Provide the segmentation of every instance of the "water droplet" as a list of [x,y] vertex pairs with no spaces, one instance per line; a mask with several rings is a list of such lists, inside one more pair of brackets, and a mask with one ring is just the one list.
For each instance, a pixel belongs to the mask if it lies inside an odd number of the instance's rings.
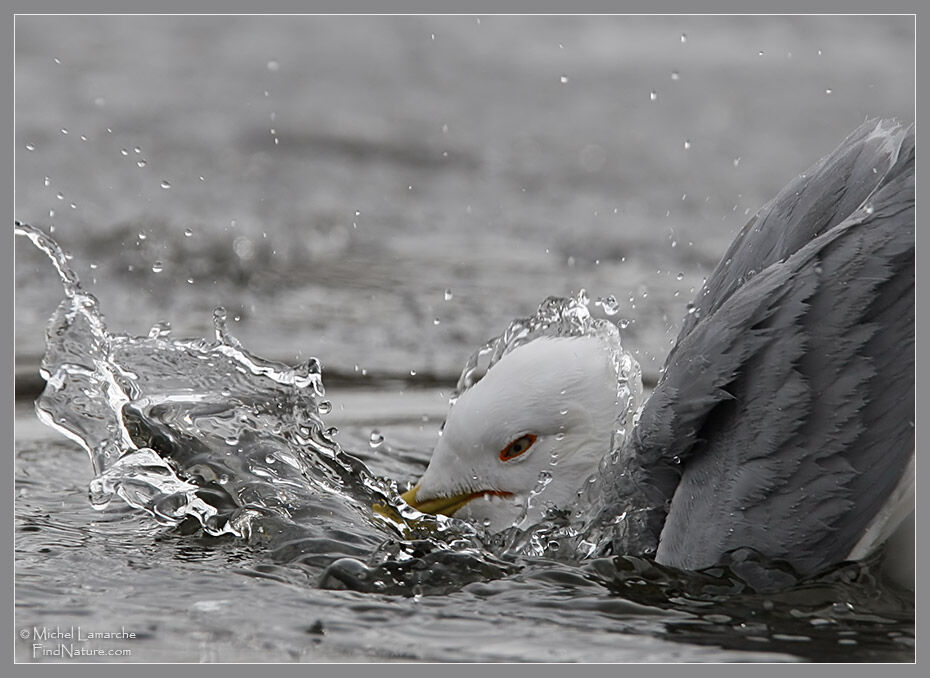
[[147,237],[148,236],[144,233],[146,232],[140,232],[138,235],[138,239],[141,241],[145,241]]
[[49,212],[49,217],[52,218],[55,216],[55,211],[54,209],[50,209]]
[[444,292],[444,300],[447,301],[451,300],[453,298],[453,294],[452,290],[447,288]]
[[267,61],[267,69],[272,72],[275,72],[279,70],[280,66],[279,62],[273,60]]
[[410,376],[416,376],[417,373],[415,369],[411,369],[409,372]]
[[441,322],[439,318],[434,318],[433,320],[433,324],[434,326],[438,326],[440,323]]
[[691,141],[686,139],[684,142],[684,146],[685,150],[689,150],[691,147]]
[[672,71],[671,76],[670,74],[671,80],[676,81],[680,79],[680,75],[678,71]]
[[141,159],[136,163],[139,168],[142,168],[146,166],[147,162],[145,159]]
[[184,236],[190,238],[188,237],[192,237],[194,231],[190,228],[186,228],[184,231]]
[[161,188],[166,189],[166,190],[171,188],[171,186],[170,182],[166,180],[162,180],[160,184]]
[[651,90],[649,97],[651,102],[652,101],[656,101],[657,99],[657,92],[653,90],[652,92]]
[[164,268],[164,263],[159,260],[154,262],[152,266],[152,270],[154,273],[158,273],[162,272]]
[[732,163],[734,167],[738,167],[741,161],[741,157],[737,157],[733,159]]
[[560,77],[560,81],[563,85],[564,84],[568,83],[569,79],[566,75],[561,75]]
[[87,136],[85,135],[81,135],[80,137],[81,141],[87,141]]
[[61,132],[62,135],[67,135],[69,134],[69,130],[66,128],[61,128],[60,132]]
[[227,318],[227,313],[226,309],[222,306],[218,306],[214,308],[213,315],[214,321],[219,322],[225,322]]
[[604,299],[599,298],[595,301],[595,305],[602,306],[605,313],[610,316],[615,315],[619,310],[619,302],[614,295],[609,295]]
[[29,151],[34,151],[35,149],[35,145],[31,143],[27,143],[25,146],[26,150]]
[[332,410],[332,405],[330,401],[323,400],[319,403],[318,408],[319,413],[324,415],[329,414]]
[[133,149],[136,154],[141,154],[142,152],[142,148],[139,146],[135,146],[134,149]]
[[684,274],[683,272],[679,272],[676,277],[676,279],[680,281],[681,280],[684,278]]
[[47,175],[44,179],[44,183],[45,187],[49,187],[51,183],[51,181],[49,177]]
[[830,88],[826,88],[825,90],[825,94],[827,95],[831,95],[833,92],[834,91]]
[[63,193],[59,192],[56,194],[56,198],[59,200],[63,200],[64,198],[64,197]]
[[683,45],[684,44],[687,42],[687,37],[685,33],[682,33],[680,37],[680,41]]
[[120,153],[124,156],[128,156],[129,154],[129,153],[128,149],[124,148],[121,148]]
[[375,449],[381,446],[384,442],[384,438],[382,434],[376,429],[371,431],[369,438],[369,444],[371,448]]
[[625,318],[621,318],[619,321],[619,325],[621,329],[627,329],[630,325],[632,321],[629,319]]

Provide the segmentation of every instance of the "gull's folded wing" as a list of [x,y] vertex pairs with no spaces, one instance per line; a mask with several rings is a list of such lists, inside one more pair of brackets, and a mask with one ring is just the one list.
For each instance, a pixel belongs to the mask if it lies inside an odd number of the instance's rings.
[[[729,549],[752,547],[769,557],[787,560],[805,574],[845,559],[901,483],[914,449],[914,132],[881,121],[860,127],[838,149],[788,186],[745,227],[706,284],[666,363],[664,375],[644,409],[638,425],[612,472],[601,484],[601,515],[613,501],[622,508],[632,505],[617,498],[633,491],[648,514],[653,543],[660,528],[657,561],[689,570],[714,565]],[[620,534],[614,540],[614,551],[643,545]]]

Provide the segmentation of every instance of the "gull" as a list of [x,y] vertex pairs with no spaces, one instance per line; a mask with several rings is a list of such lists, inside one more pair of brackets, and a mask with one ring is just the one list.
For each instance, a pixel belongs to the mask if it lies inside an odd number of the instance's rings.
[[722,563],[727,553],[744,547],[789,564],[801,575],[814,574],[843,561],[864,559],[885,546],[888,570],[897,581],[913,587],[915,412],[914,346],[915,300],[914,128],[889,120],[866,120],[831,153],[788,184],[745,225],[697,295],[654,390],[637,415],[635,427],[613,450],[618,407],[616,367],[604,339],[592,336],[536,337],[505,354],[453,402],[427,469],[403,498],[414,509],[476,521],[495,532],[552,508],[585,510],[587,531],[602,553],[649,555],[662,565],[696,571]]

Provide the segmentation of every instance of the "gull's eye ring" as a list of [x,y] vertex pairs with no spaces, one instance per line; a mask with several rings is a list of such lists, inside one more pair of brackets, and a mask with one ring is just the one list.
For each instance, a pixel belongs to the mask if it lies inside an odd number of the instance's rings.
[[532,434],[524,434],[511,442],[500,452],[499,456],[500,460],[505,462],[515,458],[525,453],[537,440],[537,436]]

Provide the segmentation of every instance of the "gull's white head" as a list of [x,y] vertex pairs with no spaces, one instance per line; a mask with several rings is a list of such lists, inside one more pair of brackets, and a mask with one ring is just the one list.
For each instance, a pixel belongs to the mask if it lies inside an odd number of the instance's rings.
[[609,452],[618,411],[618,373],[607,344],[596,336],[573,337],[539,337],[507,353],[489,369],[483,378],[459,397],[452,406],[428,467],[417,485],[402,496],[408,504],[426,513],[440,513],[483,523],[493,532],[505,529],[523,516],[532,495],[527,517],[537,519],[548,507],[571,508],[584,480],[598,469],[599,460]]

